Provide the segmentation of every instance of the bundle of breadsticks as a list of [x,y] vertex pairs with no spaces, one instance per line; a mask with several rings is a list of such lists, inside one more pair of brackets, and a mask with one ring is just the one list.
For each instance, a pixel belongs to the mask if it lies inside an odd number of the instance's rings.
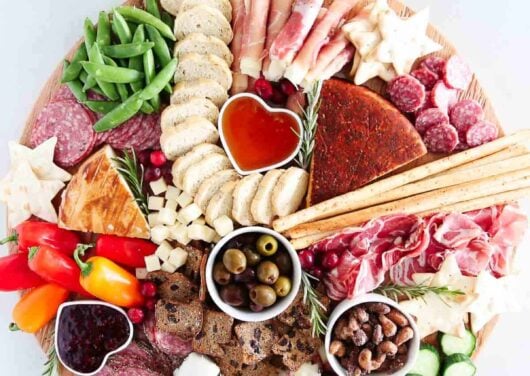
[[324,238],[349,227],[359,225],[373,218],[398,213],[426,215],[438,212],[456,211],[461,212],[475,210],[495,205],[514,201],[530,194],[530,130],[523,130],[475,148],[464,151],[380,180],[356,190],[320,203],[274,221],[273,226],[275,230],[283,233],[290,238],[296,249],[302,249]]

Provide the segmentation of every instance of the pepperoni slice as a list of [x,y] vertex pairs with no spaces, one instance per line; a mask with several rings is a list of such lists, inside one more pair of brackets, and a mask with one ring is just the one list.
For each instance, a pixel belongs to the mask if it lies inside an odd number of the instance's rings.
[[425,132],[424,139],[425,144],[428,150],[433,153],[450,153],[455,149],[459,142],[458,133],[454,127],[447,123],[443,123],[431,127]]
[[430,108],[432,109],[427,109],[421,112],[416,119],[415,124],[415,128],[420,134],[424,134],[430,127],[440,124],[449,122],[448,116],[438,108]]
[[425,87],[427,90],[431,90],[437,82],[439,80],[439,76],[437,74],[430,70],[426,68],[420,68],[411,72],[411,75],[418,79]]
[[469,146],[472,147],[480,146],[481,145],[494,140],[498,137],[498,129],[496,125],[490,122],[486,121],[479,121],[468,129],[466,133],[466,141]]
[[434,73],[439,77],[442,77],[443,73],[445,70],[446,60],[440,57],[436,56],[430,56],[425,59],[420,63],[419,68],[424,68],[429,70]]
[[457,130],[467,131],[467,129],[478,122],[483,119],[484,115],[482,107],[476,100],[464,99],[455,104],[451,109],[450,114],[450,120],[452,125],[454,125]]
[[452,88],[462,90],[466,90],[471,82],[473,74],[470,68],[466,62],[462,58],[458,56],[453,56],[447,60],[444,71],[443,78],[446,85]]
[[440,80],[435,85],[431,93],[431,98],[430,96],[431,101],[435,107],[439,108],[443,112],[447,113],[449,109],[457,100],[457,91],[446,86],[444,82]]
[[389,83],[388,92],[392,101],[401,112],[413,112],[419,109],[425,103],[425,89],[422,83],[414,77],[410,75],[402,75],[395,78]]

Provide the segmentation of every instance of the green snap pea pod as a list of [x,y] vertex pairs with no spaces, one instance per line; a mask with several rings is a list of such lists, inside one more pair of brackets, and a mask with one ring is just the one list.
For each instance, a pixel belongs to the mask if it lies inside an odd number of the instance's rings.
[[103,11],[101,11],[98,18],[97,33],[96,39],[97,43],[101,46],[106,45],[110,45],[111,41],[111,28],[109,19],[107,13]]
[[174,28],[174,19],[170,14],[165,11],[162,11],[161,13],[161,17],[160,17],[163,22],[170,27],[171,30],[175,29]]
[[131,43],[118,45],[106,46],[101,46],[101,51],[107,56],[114,58],[120,58],[120,59],[133,57],[137,56],[142,55],[148,50],[154,47],[156,43],[150,42],[140,42],[138,43]]
[[[96,80],[97,84],[101,89],[104,92],[105,96],[111,100],[115,101],[120,98],[116,88],[114,84],[100,80],[96,76],[92,75],[85,69],[86,72]],[[89,53],[89,62],[100,64],[104,65],[104,60],[99,47],[98,43],[94,43]],[[85,83],[85,88],[87,85]]]
[[[143,54],[143,60],[145,76],[145,83],[149,86],[156,76],[155,64],[153,51],[150,50]],[[149,98],[150,102],[154,109],[154,110],[158,110],[160,107],[160,99],[158,95],[156,95]]]
[[166,42],[160,33],[157,29],[150,25],[146,25],[146,29],[150,40],[155,43],[153,49],[154,53],[160,62],[161,66],[166,66],[171,60],[171,54],[169,50],[168,46]]
[[173,91],[172,88],[172,87],[169,83],[165,85],[164,90],[167,93],[171,95]]
[[87,91],[94,88],[94,87],[98,85],[96,79],[92,76],[88,75],[87,78],[88,79],[84,82],[83,91]]
[[94,124],[94,130],[97,132],[102,132],[110,130],[118,126],[133,117],[139,111],[142,106],[143,101],[139,97],[139,92],[130,97],[107,114]]
[[86,50],[85,43],[82,43],[77,50],[67,68],[63,69],[62,77],[61,82],[64,83],[72,81],[78,78],[80,73],[83,69],[80,61],[87,61],[88,57]]
[[85,45],[87,54],[88,54],[92,46],[96,40],[96,30],[94,25],[90,19],[86,18],[84,22],[84,29]]
[[147,12],[151,14],[156,17],[156,18],[161,19],[161,16],[159,8],[156,0],[145,0],[145,5]]
[[132,42],[132,33],[127,22],[122,15],[115,11],[114,10],[113,15],[112,26],[113,30],[122,44],[126,44]]
[[171,28],[161,20],[149,13],[143,10],[136,8],[128,6],[121,6],[117,8],[117,12],[121,14],[126,20],[128,20],[139,23],[151,25],[158,29],[163,36],[171,40],[176,40],[175,36]]
[[[144,71],[143,62],[143,56],[130,57],[128,65],[129,69],[134,69],[138,71]],[[133,43],[140,43],[145,41],[145,30],[144,25],[139,25],[135,32],[133,36]],[[143,82],[139,81],[138,82],[134,82],[130,84],[131,88],[133,92],[137,92],[141,90],[145,86]]]
[[178,63],[176,58],[174,58],[154,77],[150,81],[150,83],[142,90],[140,95],[141,99],[146,100],[150,100],[154,98],[160,94],[164,89],[166,85],[173,78]]
[[[87,100],[87,96],[85,92],[83,92],[82,88],[83,86],[80,80],[77,78],[68,82],[67,81],[67,85],[74,95],[76,99],[80,102],[83,102]],[[71,64],[67,61],[65,60],[63,64],[63,70],[66,70]]]
[[144,101],[141,108],[141,112],[145,114],[152,114],[155,110],[151,105],[149,102]]
[[[104,97],[105,97],[105,95],[101,90],[95,81],[94,79],[94,85],[95,86],[89,87],[88,86],[86,90],[84,86],[83,87],[83,91],[85,92],[89,90],[90,90]],[[80,75],[79,77],[80,81],[84,84],[86,84],[88,79],[90,78],[93,79],[93,78],[86,73],[87,72],[83,70]]]
[[[120,97],[123,103],[129,96],[129,93],[126,84],[119,83],[115,83]],[[106,56],[104,56],[104,60],[106,64],[110,66],[117,67],[117,63],[110,58]]]
[[82,62],[83,67],[87,72],[90,75],[94,76],[99,83],[101,81],[109,83],[129,83],[133,82],[138,81],[144,78],[144,74],[133,69],[119,67],[109,66],[104,64],[100,64],[91,62]]
[[88,100],[83,103],[89,108],[89,109],[97,113],[104,114],[106,114],[110,112],[116,108],[119,104],[118,102],[104,101],[96,101]]
[[131,30],[131,35],[132,33],[133,37],[139,25],[135,23],[131,22],[127,22],[128,25],[130,30]]

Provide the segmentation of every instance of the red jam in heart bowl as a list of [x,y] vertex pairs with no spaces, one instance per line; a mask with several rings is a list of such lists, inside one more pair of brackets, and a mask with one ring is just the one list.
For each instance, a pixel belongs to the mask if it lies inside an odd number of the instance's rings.
[[285,165],[295,157],[301,146],[303,129],[299,116],[290,110],[271,108],[260,98],[253,94],[243,93],[234,96],[227,101],[221,110],[218,127],[222,143],[235,169],[242,175],[265,171]]

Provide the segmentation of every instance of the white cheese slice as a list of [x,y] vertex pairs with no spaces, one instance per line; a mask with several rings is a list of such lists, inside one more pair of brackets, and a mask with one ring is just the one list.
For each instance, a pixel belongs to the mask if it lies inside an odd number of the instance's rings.
[[156,255],[145,256],[144,258],[146,266],[146,270],[149,272],[157,271],[161,269],[160,260]]
[[179,247],[180,248],[173,249],[170,253],[168,261],[170,263],[178,269],[179,268],[185,265],[186,261],[187,261],[188,253],[183,249]]
[[184,361],[180,367],[174,371],[174,376],[218,376],[220,373],[220,369],[215,363],[205,356],[195,353],[191,353]]
[[161,225],[157,225],[151,229],[151,239],[154,243],[159,244],[160,244],[164,241],[169,237],[169,229],[165,226]]
[[150,183],[150,187],[154,195],[156,196],[162,193],[166,192],[168,187],[164,179],[165,178],[161,178],[155,181],[151,182]]
[[182,192],[177,199],[177,203],[178,203],[180,207],[185,207],[192,203],[194,198],[187,193],[186,192]]
[[167,189],[165,194],[165,198],[168,200],[177,200],[177,199],[181,193],[181,190],[174,186],[170,185],[166,187],[168,188]]
[[177,220],[177,212],[168,208],[162,208],[159,212],[158,216],[158,220],[160,223],[164,225],[171,226],[175,224]]
[[156,255],[163,261],[167,261],[173,248],[167,241],[163,241],[159,246],[155,252],[155,256]]
[[154,196],[150,196],[148,199],[148,209],[152,211],[157,211],[161,210],[164,206],[164,198],[162,197]]
[[165,204],[165,208],[169,209],[176,212],[178,207],[178,203],[177,203],[176,199],[167,199],[166,203]]
[[173,240],[174,240],[183,245],[187,245],[191,240],[188,235],[188,231],[187,226],[184,225],[180,223],[169,227],[169,237]]
[[195,224],[188,226],[188,237],[193,240],[201,240],[210,243],[214,240],[216,236],[216,232],[208,226],[202,225],[198,225]]
[[186,224],[186,225],[199,218],[202,214],[202,212],[198,205],[194,203],[183,208],[179,211],[179,219],[181,223]]
[[149,226],[152,228],[156,226],[161,224],[159,220],[158,213],[159,212],[154,212],[149,214],[147,219],[148,219]]

